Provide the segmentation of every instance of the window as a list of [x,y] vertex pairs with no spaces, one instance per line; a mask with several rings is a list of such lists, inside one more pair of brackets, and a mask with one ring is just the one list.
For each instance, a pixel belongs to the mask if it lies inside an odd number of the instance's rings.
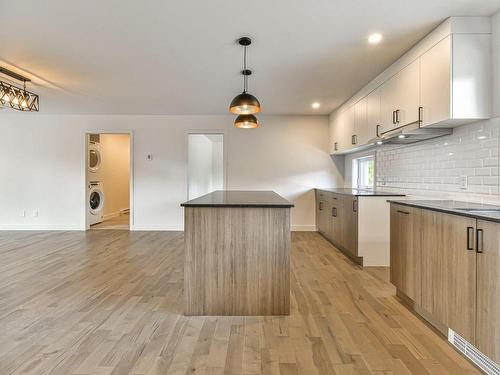
[[353,187],[360,189],[373,189],[374,185],[374,178],[375,174],[374,167],[374,156],[369,156],[358,158],[353,160]]

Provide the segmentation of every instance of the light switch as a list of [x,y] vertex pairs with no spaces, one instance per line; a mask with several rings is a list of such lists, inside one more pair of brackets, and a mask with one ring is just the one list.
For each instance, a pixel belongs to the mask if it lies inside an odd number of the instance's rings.
[[460,189],[467,189],[468,187],[468,180],[467,176],[460,176],[459,179],[459,185]]

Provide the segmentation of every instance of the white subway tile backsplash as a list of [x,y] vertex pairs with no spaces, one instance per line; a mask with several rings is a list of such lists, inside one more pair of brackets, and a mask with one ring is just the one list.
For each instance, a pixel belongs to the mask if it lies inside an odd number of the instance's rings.
[[[447,195],[453,197],[462,196],[468,196],[472,199],[489,199],[498,200],[499,188],[499,136],[500,118],[495,118],[490,120],[473,123],[455,128],[452,135],[410,145],[385,145],[376,149],[376,188],[421,195]],[[461,176],[468,176],[468,185],[466,189],[460,188]]]

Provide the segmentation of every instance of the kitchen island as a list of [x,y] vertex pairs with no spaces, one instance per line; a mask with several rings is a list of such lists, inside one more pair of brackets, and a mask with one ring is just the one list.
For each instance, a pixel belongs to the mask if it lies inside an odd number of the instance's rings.
[[294,205],[273,191],[216,191],[181,204],[185,210],[185,264],[184,273],[185,315],[235,315],[239,316],[260,315],[288,315],[290,310],[290,209]]

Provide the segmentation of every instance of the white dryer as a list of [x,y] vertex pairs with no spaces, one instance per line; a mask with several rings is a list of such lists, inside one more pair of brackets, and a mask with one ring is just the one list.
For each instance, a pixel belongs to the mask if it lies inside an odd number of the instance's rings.
[[104,198],[103,187],[101,182],[89,182],[88,186],[87,205],[87,212],[89,225],[97,224],[103,221],[104,202]]
[[100,143],[96,142],[89,141],[88,146],[88,158],[87,162],[88,168],[87,178],[89,182],[94,182],[101,181],[102,176],[101,175],[102,168],[101,167],[101,148]]

